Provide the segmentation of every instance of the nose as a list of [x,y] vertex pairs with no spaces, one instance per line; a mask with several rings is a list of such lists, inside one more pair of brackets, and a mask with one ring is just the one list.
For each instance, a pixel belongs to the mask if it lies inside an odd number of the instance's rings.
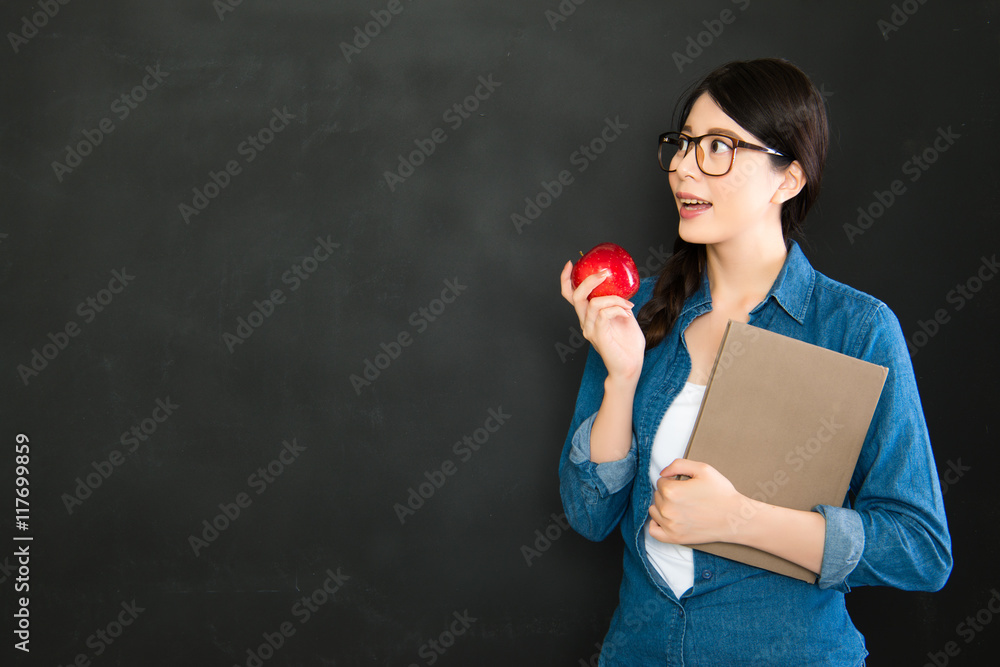
[[675,170],[678,176],[684,177],[686,176],[690,177],[700,173],[700,169],[697,163],[697,152],[700,147],[696,145],[689,144],[687,152],[677,158],[676,166]]

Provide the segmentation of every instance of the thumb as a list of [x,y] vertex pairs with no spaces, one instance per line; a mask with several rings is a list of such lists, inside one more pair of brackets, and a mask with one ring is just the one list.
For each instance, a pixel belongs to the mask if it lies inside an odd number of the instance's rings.
[[701,473],[703,464],[698,462],[682,458],[678,458],[660,472],[661,477],[666,477],[683,476],[686,478],[698,477]]

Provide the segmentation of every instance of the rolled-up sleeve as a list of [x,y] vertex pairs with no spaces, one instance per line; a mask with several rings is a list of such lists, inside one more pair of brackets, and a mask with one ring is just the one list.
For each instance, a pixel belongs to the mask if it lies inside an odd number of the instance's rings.
[[637,447],[634,434],[629,452],[624,458],[617,461],[594,463],[590,457],[590,434],[596,413],[582,423],[573,436],[569,459],[570,463],[580,468],[580,475],[597,493],[597,498],[605,498],[625,488],[633,480],[636,470]]
[[826,524],[822,570],[818,583],[821,588],[832,588],[846,592],[847,588],[846,579],[858,564],[864,548],[865,538],[864,529],[860,514],[854,510],[819,504],[814,510],[824,516]]
[[595,541],[602,540],[615,529],[626,508],[637,465],[637,447],[634,433],[629,453],[621,460],[597,464],[590,460],[590,436],[593,423],[603,398],[603,386],[607,372],[598,354],[591,348],[588,356],[571,426],[563,447],[559,468],[560,494],[569,524],[581,535]]

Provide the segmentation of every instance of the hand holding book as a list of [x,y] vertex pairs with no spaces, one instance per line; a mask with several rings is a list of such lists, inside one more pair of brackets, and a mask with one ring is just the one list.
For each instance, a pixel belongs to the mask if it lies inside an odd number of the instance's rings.
[[737,491],[729,480],[710,465],[686,459],[677,459],[663,470],[656,486],[653,504],[648,511],[652,521],[650,532],[653,537],[664,542],[687,545],[725,540],[730,533],[728,517],[738,510],[745,497]]

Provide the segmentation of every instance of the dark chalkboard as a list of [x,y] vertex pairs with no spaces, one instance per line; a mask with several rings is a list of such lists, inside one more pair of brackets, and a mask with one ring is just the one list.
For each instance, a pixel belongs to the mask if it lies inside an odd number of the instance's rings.
[[[988,2],[570,2],[235,0],[132,1],[22,0],[1,3],[0,268],[4,517],[0,566],[6,665],[591,665],[617,601],[622,545],[617,534],[595,545],[564,525],[555,470],[586,354],[572,311],[557,293],[564,261],[604,240],[630,249],[645,274],[660,270],[676,235],[676,212],[652,147],[685,87],[725,60],[778,55],[799,64],[827,94],[833,140],[822,195],[807,223],[806,253],[818,270],[887,301],[907,335],[943,482],[957,565],[945,590],[934,594],[855,589],[847,600],[872,654],[869,665],[981,664],[998,650],[995,505],[998,294],[997,140],[998,6]],[[28,505],[17,505],[17,463],[28,468]],[[30,654],[16,649],[18,625],[27,625]]]

